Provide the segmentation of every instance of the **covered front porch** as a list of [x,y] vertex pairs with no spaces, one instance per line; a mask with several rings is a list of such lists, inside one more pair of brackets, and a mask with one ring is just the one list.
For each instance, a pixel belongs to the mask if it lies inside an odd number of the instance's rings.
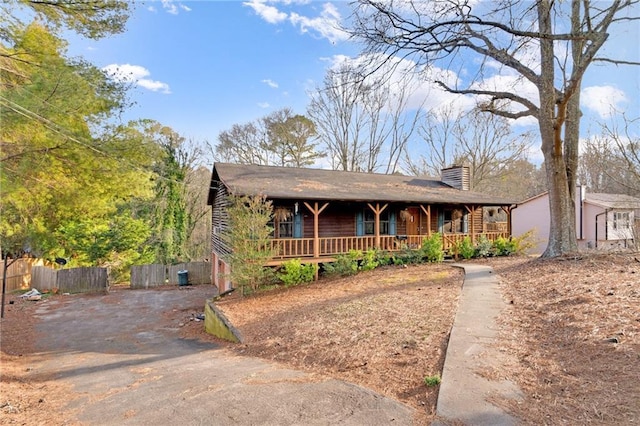
[[[304,202],[292,205],[278,203],[274,220],[274,237],[269,241],[273,256],[268,265],[278,265],[287,259],[298,258],[304,261],[320,263],[330,261],[353,250],[363,251],[375,249],[393,252],[421,247],[424,238],[439,232],[444,252],[452,255],[455,245],[468,237],[474,243],[482,237],[492,242],[501,237],[510,238],[510,206],[452,205],[432,205],[389,203],[352,203]],[[501,216],[492,221],[485,219],[492,210],[495,215],[500,210]]]

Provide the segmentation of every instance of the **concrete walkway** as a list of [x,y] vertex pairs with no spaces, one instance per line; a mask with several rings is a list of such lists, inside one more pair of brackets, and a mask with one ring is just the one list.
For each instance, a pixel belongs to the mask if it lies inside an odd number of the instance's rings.
[[437,405],[438,425],[452,423],[470,425],[515,425],[519,422],[500,408],[490,402],[490,398],[520,398],[521,394],[517,386],[511,381],[486,378],[499,376],[500,367],[507,361],[506,355],[497,350],[495,343],[497,336],[496,318],[506,305],[499,290],[497,278],[490,267],[470,264],[453,264],[465,270],[465,278],[457,312],[452,329],[447,350]]

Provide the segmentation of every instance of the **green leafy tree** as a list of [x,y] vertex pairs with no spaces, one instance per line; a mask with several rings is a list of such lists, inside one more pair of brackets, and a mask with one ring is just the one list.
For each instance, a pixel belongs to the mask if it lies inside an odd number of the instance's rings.
[[273,255],[270,243],[273,228],[268,225],[273,219],[273,212],[272,203],[262,195],[255,196],[230,196],[228,210],[228,228],[223,235],[224,242],[232,250],[225,260],[229,263],[231,269],[230,278],[235,287],[240,288],[243,295],[253,291],[257,290],[265,277],[265,264]]
[[24,20],[35,18],[46,25],[50,31],[56,32],[68,29],[88,38],[99,39],[109,35],[120,33],[124,31],[129,15],[130,2],[119,0],[5,0],[0,3],[0,16],[2,20],[0,26],[0,40],[10,40],[20,28],[25,26]]
[[156,144],[158,151],[158,156],[153,165],[155,185],[154,214],[153,220],[154,238],[152,243],[155,248],[157,261],[168,264],[188,260],[186,254],[186,247],[191,219],[187,206],[187,202],[185,194],[185,182],[189,167],[189,154],[184,148],[185,139],[170,128],[152,120],[143,120],[139,124],[145,137],[152,143]]
[[22,32],[9,52],[33,52],[22,56],[26,59],[15,67],[20,73],[20,78],[0,87],[0,105],[2,121],[0,140],[2,151],[0,155],[0,204],[3,245],[29,245],[43,255],[62,252],[63,257],[82,259],[93,258],[89,255],[64,251],[64,247],[72,247],[61,239],[58,229],[69,228],[81,218],[85,224],[91,222],[99,229],[116,214],[119,205],[135,197],[145,197],[148,193],[149,173],[143,173],[126,160],[135,150],[135,146],[106,134],[97,135],[92,131],[125,105],[125,88],[112,82],[100,70],[85,62],[64,58],[64,42],[53,35],[43,25],[33,23]]
[[4,84],[15,84],[28,77],[20,67],[25,64],[37,64],[38,45],[22,45],[18,42],[23,36],[24,29],[35,23],[44,28],[50,34],[57,36],[68,30],[90,39],[98,39],[124,31],[132,2],[119,0],[4,0],[0,4],[0,69],[2,73],[2,80]]

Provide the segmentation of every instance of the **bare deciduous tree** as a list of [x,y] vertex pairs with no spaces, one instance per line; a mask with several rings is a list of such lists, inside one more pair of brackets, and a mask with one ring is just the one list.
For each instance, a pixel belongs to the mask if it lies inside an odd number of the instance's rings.
[[355,75],[352,68],[345,64],[336,69],[329,70],[325,76],[322,87],[317,89],[312,95],[308,111],[309,116],[316,124],[319,138],[326,148],[333,169],[348,171],[358,171],[362,169],[361,160],[365,152],[363,138],[359,137],[364,127],[364,117],[362,111],[358,106],[368,88],[359,76]]
[[[355,10],[352,35],[366,43],[366,52],[385,56],[389,62],[398,56],[415,60],[417,66],[430,65],[444,60],[448,69],[462,65],[462,61],[477,61],[479,68],[474,77],[454,84],[444,81],[436,82],[450,93],[476,95],[483,109],[507,118],[535,117],[538,122],[546,169],[550,203],[550,228],[549,243],[543,256],[550,257],[577,251],[576,228],[572,193],[575,187],[580,113],[576,99],[585,70],[596,60],[629,64],[633,62],[596,57],[608,38],[611,25],[640,18],[629,14],[637,0],[614,0],[606,3],[575,0],[569,2],[504,0],[499,2],[431,1],[380,2],[372,0],[360,0]],[[489,84],[483,78],[494,74],[497,68],[501,74],[514,76],[510,84]]]
[[244,124],[234,124],[230,130],[226,130],[221,132],[218,137],[218,143],[215,148],[215,157],[221,161],[226,162],[245,164],[267,165],[271,164],[273,153],[269,150],[266,133],[266,129],[261,126],[261,123],[248,123]]
[[622,125],[602,123],[602,134],[590,138],[583,142],[579,163],[578,176],[580,183],[586,185],[591,192],[604,192],[625,194],[635,196],[640,196],[640,138],[632,133],[630,128],[636,123],[638,119],[632,120],[622,117]]
[[510,169],[509,165],[523,160],[532,144],[531,135],[527,133],[514,134],[506,119],[476,109],[466,113],[456,112],[452,105],[440,109],[437,114],[431,112],[427,114],[419,127],[419,132],[423,136],[427,154],[416,156],[414,152],[405,157],[406,167],[415,174],[438,176],[441,169],[454,164],[464,164],[470,166],[471,176],[471,187],[476,190],[483,191],[490,188],[495,189],[501,187],[495,182],[503,180]]
[[631,128],[636,125],[640,120],[640,116],[634,119],[630,119],[623,117],[623,124],[622,128],[612,125],[605,125],[603,128],[604,132],[615,144],[618,150],[620,159],[623,164],[624,175],[621,180],[621,182],[629,194],[640,197],[640,135],[632,133]]
[[223,131],[219,134],[218,143],[215,147],[215,157],[220,161],[244,164],[271,165],[291,167],[302,167],[311,165],[324,154],[317,149],[317,143],[313,142],[316,132],[315,124],[306,117],[301,115],[294,115],[290,108],[283,108],[253,122],[242,124],[234,124],[230,130]]
[[352,171],[396,173],[408,142],[417,129],[416,125],[421,113],[421,107],[409,108],[409,99],[417,83],[409,76],[391,81],[371,75],[362,79],[363,71],[358,64],[343,63],[338,68],[329,70],[326,75],[322,86],[312,93],[308,112],[318,127],[319,138],[325,145],[334,169]]

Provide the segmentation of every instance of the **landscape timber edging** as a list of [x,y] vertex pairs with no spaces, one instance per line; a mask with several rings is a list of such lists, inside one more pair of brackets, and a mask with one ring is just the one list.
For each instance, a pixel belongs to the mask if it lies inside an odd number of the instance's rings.
[[222,339],[236,343],[242,343],[243,339],[240,333],[230,322],[226,317],[215,305],[213,299],[207,299],[205,305],[205,330],[206,332]]

